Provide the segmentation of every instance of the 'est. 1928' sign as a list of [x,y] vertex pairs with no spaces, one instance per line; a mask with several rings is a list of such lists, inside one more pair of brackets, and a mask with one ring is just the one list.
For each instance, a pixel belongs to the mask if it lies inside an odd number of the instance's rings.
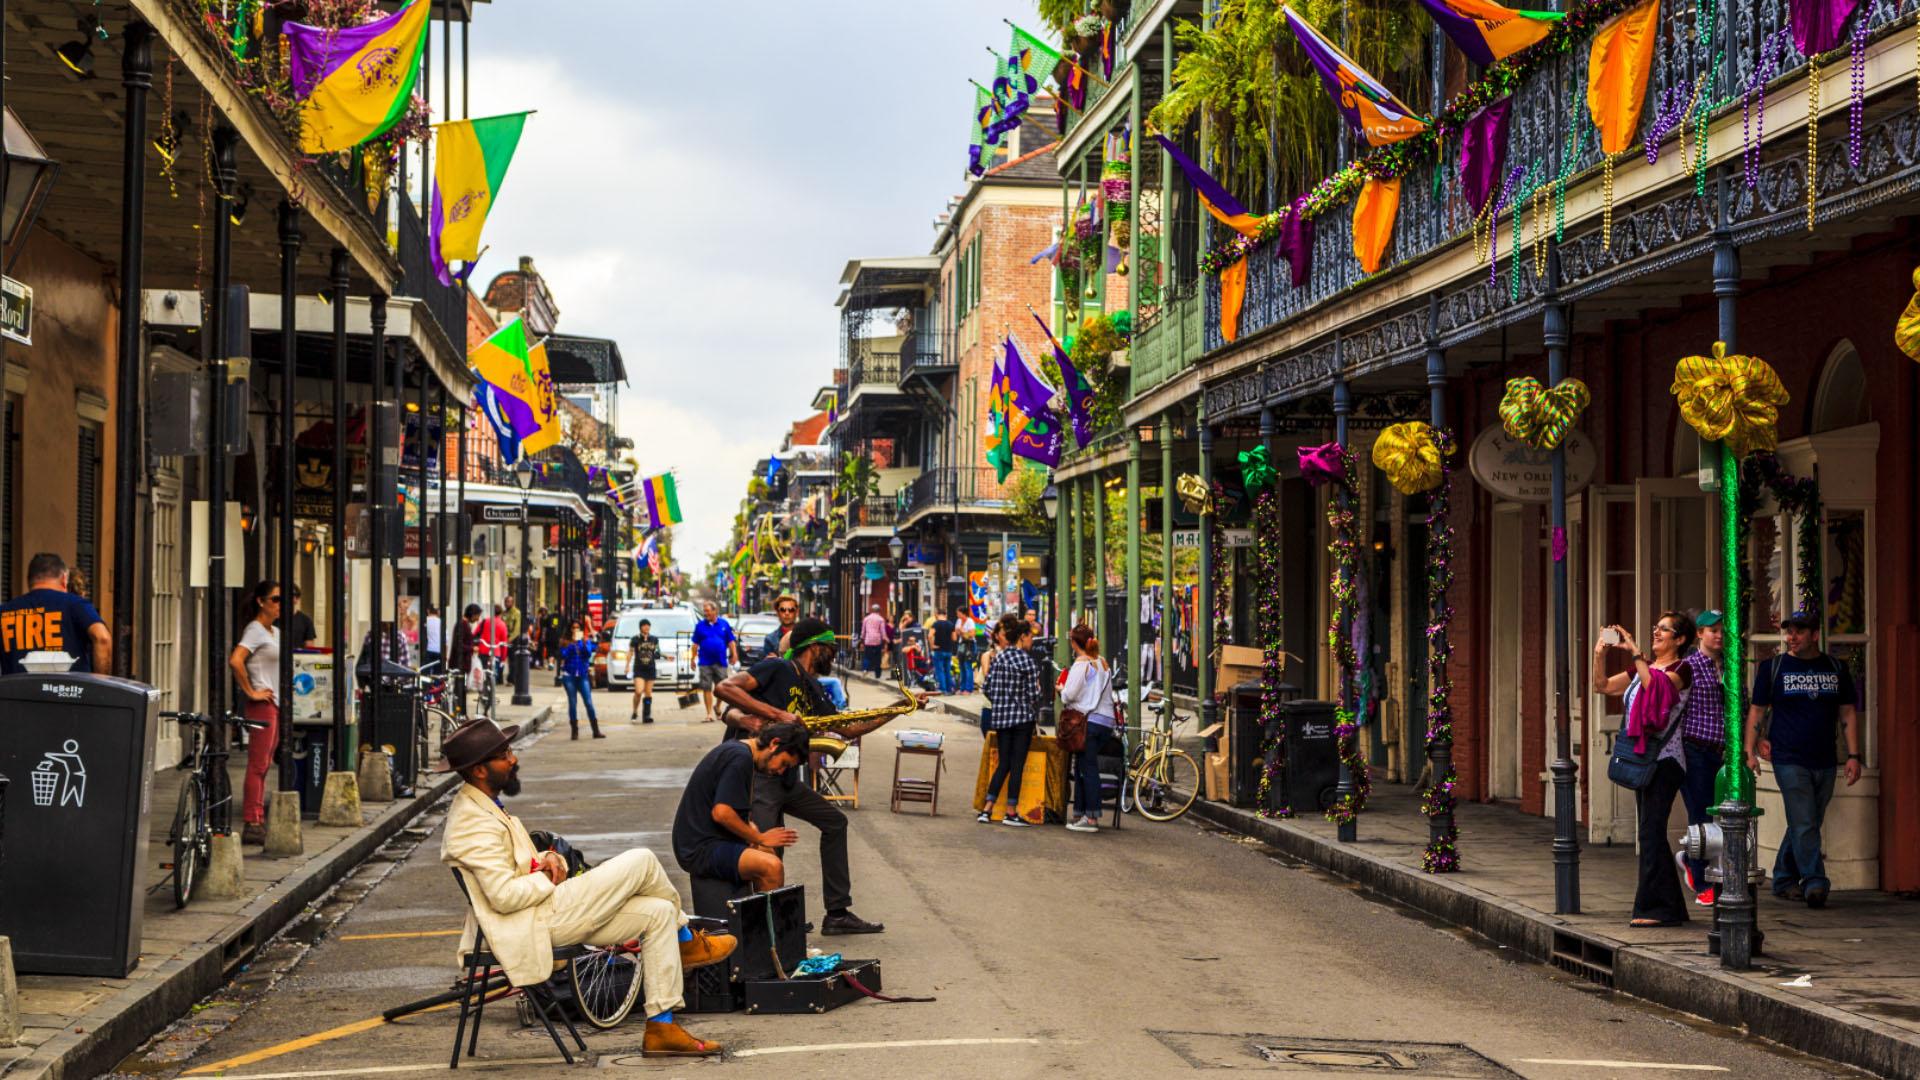
[[[1474,441],[1469,454],[1469,469],[1479,483],[1501,499],[1530,503],[1551,503],[1552,451],[1534,449],[1507,434],[1498,423],[1485,429]],[[1597,460],[1592,444],[1582,432],[1576,430],[1569,433],[1563,445],[1566,452],[1565,493],[1570,496],[1585,488],[1594,476]]]

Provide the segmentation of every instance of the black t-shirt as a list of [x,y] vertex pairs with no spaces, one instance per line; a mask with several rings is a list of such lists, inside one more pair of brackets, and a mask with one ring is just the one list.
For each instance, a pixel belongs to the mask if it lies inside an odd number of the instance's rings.
[[751,750],[743,742],[724,742],[709,751],[696,766],[683,793],[672,829],[672,839],[675,855],[682,868],[691,872],[702,864],[698,860],[705,849],[719,841],[742,842],[740,838],[724,829],[711,818],[712,809],[718,805],[730,805],[743,821],[748,819],[751,809],[751,788],[754,771]]
[[[755,699],[803,718],[831,714],[839,711],[816,679],[802,675],[792,661],[776,657],[763,660],[753,665],[747,672],[756,682]],[[786,771],[775,781],[789,789],[797,784],[804,770],[798,767]],[[750,737],[746,731],[728,724],[722,740],[742,740]]]
[[649,635],[637,635],[631,638],[629,644],[632,661],[636,669],[655,667],[659,650],[659,641],[657,636]]
[[61,589],[33,589],[0,606],[0,674],[24,674],[23,657],[32,652],[64,653],[75,658],[70,671],[92,673],[93,647],[89,634],[92,626],[103,621],[94,605],[84,598]]
[[[317,637],[315,625],[311,617],[305,611],[295,611],[291,618],[291,632],[282,634],[282,639],[296,649],[310,645]],[[276,620],[277,628],[286,620]]]
[[1751,704],[1773,710],[1767,734],[1772,746],[1771,763],[1817,769],[1834,769],[1839,761],[1836,745],[1841,706],[1857,705],[1858,695],[1848,668],[1825,653],[1806,661],[1785,652],[1758,666],[1751,691]]
[[951,620],[944,617],[935,621],[931,624],[932,636],[932,646],[936,651],[949,652],[953,650],[954,644],[955,625]]

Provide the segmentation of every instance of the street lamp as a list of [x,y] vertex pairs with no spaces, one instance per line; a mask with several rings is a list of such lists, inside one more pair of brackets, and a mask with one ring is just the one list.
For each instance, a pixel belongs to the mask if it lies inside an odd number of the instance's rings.
[[1048,521],[1056,521],[1058,517],[1060,497],[1058,487],[1050,481],[1041,494],[1042,508]]
[[527,626],[528,581],[530,574],[530,534],[529,495],[535,476],[533,465],[523,458],[514,469],[514,479],[522,494],[522,541],[521,562],[516,601],[521,611],[523,632],[510,643],[510,661],[513,690],[511,703],[516,706],[531,706],[529,659],[525,630]]
[[7,270],[18,255],[60,168],[58,163],[48,158],[42,146],[9,107],[4,112],[4,211],[0,218],[0,237],[11,254],[7,259]]

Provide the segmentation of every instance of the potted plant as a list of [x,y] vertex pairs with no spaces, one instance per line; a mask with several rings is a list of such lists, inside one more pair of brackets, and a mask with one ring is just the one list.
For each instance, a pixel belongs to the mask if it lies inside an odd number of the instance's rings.
[[1083,57],[1091,51],[1098,48],[1101,35],[1108,25],[1106,18],[1095,12],[1088,12],[1075,19],[1071,26],[1073,50]]

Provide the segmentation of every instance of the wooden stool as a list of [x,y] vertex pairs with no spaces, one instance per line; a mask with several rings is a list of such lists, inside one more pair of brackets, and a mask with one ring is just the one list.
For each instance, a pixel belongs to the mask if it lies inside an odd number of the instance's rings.
[[[927,802],[930,807],[930,816],[937,816],[937,804],[941,774],[944,770],[944,749],[902,746],[897,748],[891,792],[891,812],[899,813],[904,802]],[[901,775],[902,760],[910,755],[928,757],[933,760],[932,774],[930,778],[905,777]]]

